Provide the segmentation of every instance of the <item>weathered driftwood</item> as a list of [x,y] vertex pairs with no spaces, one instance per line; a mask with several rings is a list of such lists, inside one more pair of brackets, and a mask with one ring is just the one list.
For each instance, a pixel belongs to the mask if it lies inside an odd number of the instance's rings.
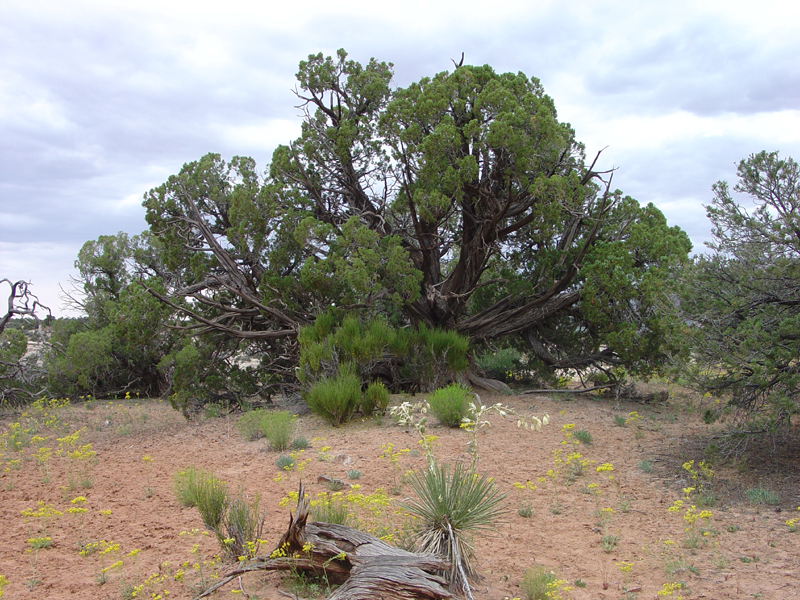
[[295,515],[290,513],[289,525],[270,557],[258,557],[239,563],[197,598],[205,597],[242,574],[254,571],[295,570],[326,577],[329,582],[343,584],[330,595],[328,600],[363,600],[381,598],[385,600],[440,599],[454,597],[447,589],[447,582],[437,574],[450,569],[450,563],[441,557],[433,554],[415,554],[390,545],[370,534],[345,526],[325,523],[307,522],[310,504],[301,482]]

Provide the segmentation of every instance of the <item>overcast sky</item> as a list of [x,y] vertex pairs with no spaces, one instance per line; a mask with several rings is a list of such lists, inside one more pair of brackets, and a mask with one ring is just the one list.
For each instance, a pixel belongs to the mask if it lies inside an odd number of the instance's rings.
[[722,178],[734,184],[737,161],[763,149],[800,159],[800,7],[785,2],[642,2],[638,1],[410,2],[290,2],[76,1],[0,1],[0,277],[29,280],[43,302],[60,315],[59,284],[67,286],[77,252],[85,241],[123,230],[134,235],[146,229],[141,195],[207,152],[251,156],[266,168],[274,147],[298,136],[300,122],[292,93],[298,62],[312,53],[332,54],[341,46],[362,63],[373,57],[395,64],[395,84],[401,86],[450,68],[463,50],[468,64],[491,64],[498,72],[511,71],[538,77],[558,108],[560,120],[571,122],[590,155],[603,148],[602,167],[616,167],[615,186],[644,203],[655,202],[669,220],[689,233],[698,252],[710,233],[703,206],[711,200],[711,185]]

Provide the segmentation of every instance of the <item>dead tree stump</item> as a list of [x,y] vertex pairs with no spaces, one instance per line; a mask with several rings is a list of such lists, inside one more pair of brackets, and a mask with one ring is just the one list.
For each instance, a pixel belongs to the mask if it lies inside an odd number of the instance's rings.
[[329,582],[342,584],[327,600],[372,600],[379,597],[384,600],[441,599],[454,597],[447,589],[447,582],[438,573],[448,571],[451,563],[437,555],[412,553],[393,546],[370,534],[342,525],[314,522],[307,522],[310,505],[301,482],[295,514],[290,513],[289,526],[281,538],[276,549],[267,557],[256,557],[238,564],[197,597],[205,597],[244,573],[265,570],[296,570],[326,578]]

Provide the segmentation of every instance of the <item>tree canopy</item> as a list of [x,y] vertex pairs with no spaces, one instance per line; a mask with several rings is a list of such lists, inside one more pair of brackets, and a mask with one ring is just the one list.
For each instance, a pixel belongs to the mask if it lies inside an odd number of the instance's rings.
[[699,257],[689,274],[682,304],[687,321],[695,325],[694,354],[690,372],[703,388],[725,400],[705,414],[708,422],[731,412],[739,421],[748,423],[751,431],[769,431],[788,421],[799,410],[800,378],[800,183],[800,168],[792,158],[782,159],[777,152],[764,151],[742,160],[738,167],[739,180],[732,191],[747,195],[754,207],[748,210],[735,200],[727,183],[719,182],[713,186],[714,198],[706,210],[713,227],[713,240],[709,245],[712,254]]
[[150,233],[159,242],[161,278],[169,290],[152,292],[183,315],[180,326],[195,334],[213,333],[260,346],[276,371],[286,376],[297,363],[297,333],[329,307],[387,320],[393,326],[451,330],[468,337],[474,345],[518,345],[532,358],[532,366],[543,370],[624,367],[633,372],[650,372],[662,363],[677,324],[659,309],[669,298],[666,280],[686,259],[691,246],[685,232],[669,225],[654,205],[643,206],[611,187],[612,170],[598,170],[599,155],[589,162],[570,125],[558,120],[554,103],[537,80],[520,73],[497,74],[490,66],[461,66],[399,89],[391,86],[392,65],[372,59],[363,66],[340,50],[334,58],[315,54],[299,64],[297,96],[304,115],[300,138],[276,149],[267,171],[260,176],[253,159],[236,157],[229,162],[212,153],[192,163],[144,196]]

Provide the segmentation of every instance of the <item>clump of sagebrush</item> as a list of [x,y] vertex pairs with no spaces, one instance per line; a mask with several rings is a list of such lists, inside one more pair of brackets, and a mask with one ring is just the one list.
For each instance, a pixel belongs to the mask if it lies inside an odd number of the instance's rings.
[[220,531],[220,526],[223,520],[228,501],[227,487],[225,483],[214,476],[212,472],[198,469],[193,466],[174,475],[174,489],[176,497],[181,504],[188,507],[196,506],[205,525],[214,532]]
[[418,520],[417,538],[420,551],[444,555],[452,565],[449,575],[449,581],[457,581],[466,586],[466,578],[474,578],[476,574],[473,566],[474,550],[467,537],[476,532],[493,528],[496,522],[506,510],[502,503],[505,497],[494,485],[491,479],[457,463],[451,472],[449,465],[432,465],[411,477],[410,483],[419,499],[407,501],[406,510]]
[[358,405],[361,398],[361,386],[359,377],[343,368],[338,375],[332,378],[325,378],[312,385],[304,395],[304,399],[311,410],[324,418],[334,426],[338,425],[349,420],[353,412]]
[[472,390],[457,383],[453,383],[432,393],[428,399],[430,409],[440,422],[449,427],[459,427],[466,416],[469,408],[470,400],[473,396]]

